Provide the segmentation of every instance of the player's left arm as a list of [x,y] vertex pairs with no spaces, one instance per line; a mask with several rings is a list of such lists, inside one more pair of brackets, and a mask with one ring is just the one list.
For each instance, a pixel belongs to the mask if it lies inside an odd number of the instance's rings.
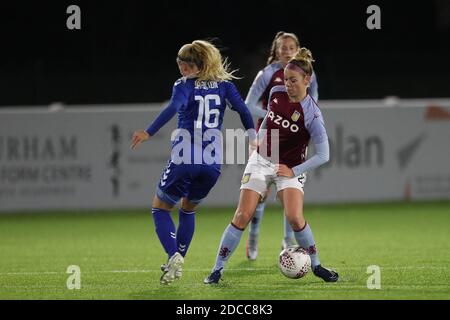
[[315,148],[315,154],[310,158],[303,163],[299,165],[292,168],[295,176],[298,176],[306,172],[314,169],[320,166],[329,161],[329,142],[322,114],[318,107],[314,107],[314,114],[310,118],[306,120],[306,127],[310,135]]
[[329,161],[329,145],[328,138],[325,127],[322,115],[319,109],[315,108],[314,114],[310,118],[305,120],[307,129],[310,134],[312,142],[314,143],[315,149],[315,154],[310,158],[303,163],[292,168],[288,168],[287,166],[283,165],[279,165],[277,172],[279,176],[283,176],[290,177],[298,176],[306,172],[314,169],[320,166]]

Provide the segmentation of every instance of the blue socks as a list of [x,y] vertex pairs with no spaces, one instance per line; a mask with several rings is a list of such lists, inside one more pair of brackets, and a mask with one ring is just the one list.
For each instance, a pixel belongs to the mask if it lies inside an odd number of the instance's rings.
[[176,243],[179,253],[184,257],[186,254],[194,234],[195,226],[195,211],[187,212],[180,208],[179,213],[179,224],[176,236]]
[[170,212],[166,210],[156,208],[152,208],[152,212],[155,226],[156,232],[161,243],[169,258],[177,252],[176,237],[175,231],[176,232],[174,223],[170,215]]
[[299,231],[294,231],[295,237],[300,247],[301,247],[307,251],[307,252],[310,256],[312,269],[314,269],[317,265],[321,265],[319,260],[318,255],[313,236],[312,231],[308,223],[306,223],[303,229]]
[[179,224],[177,232],[169,211],[152,207],[152,211],[156,232],[161,243],[169,258],[178,251],[184,258],[186,254],[194,234],[195,226],[195,212],[186,212],[181,209],[179,211]]
[[265,202],[261,202],[257,205],[253,219],[251,220],[249,232],[249,236],[254,238],[258,237],[261,222],[264,212],[265,206]]
[[217,255],[215,264],[212,271],[223,269],[226,263],[238,245],[240,241],[241,237],[243,233],[243,230],[236,228],[233,224],[229,224],[225,230],[223,234]]

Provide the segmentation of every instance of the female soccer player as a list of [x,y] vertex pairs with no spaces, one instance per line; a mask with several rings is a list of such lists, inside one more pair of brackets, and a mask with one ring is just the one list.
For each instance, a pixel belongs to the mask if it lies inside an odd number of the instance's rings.
[[[220,174],[220,161],[211,161],[211,157],[207,158],[207,149],[211,145],[210,141],[204,141],[206,136],[211,135],[211,130],[220,131],[227,102],[231,104],[232,109],[239,113],[242,123],[249,133],[251,139],[255,140],[254,124],[250,113],[233,83],[228,80],[234,79],[233,71],[229,71],[227,60],[223,60],[219,51],[214,45],[206,41],[197,40],[182,46],[178,53],[177,62],[182,78],[175,82],[169,104],[147,129],[134,132],[132,139],[132,149],[150,138],[178,112],[178,127],[172,147],[171,156],[158,184],[152,205],[152,211],[157,235],[164,249],[168,255],[168,262],[161,266],[163,273],[160,280],[161,284],[169,284],[176,278],[180,278],[185,256],[194,233],[194,216],[195,208],[214,186]],[[171,209],[181,198],[181,206],[179,213],[179,225],[177,230],[170,214]],[[216,152],[220,152],[221,145],[217,146]]]
[[[258,73],[250,89],[246,98],[246,103],[253,115],[260,118],[258,122],[258,128],[267,112],[267,104],[270,92],[273,87],[284,83],[284,69],[287,64],[297,53],[300,47],[298,37],[294,34],[281,31],[276,34],[273,41],[266,67]],[[256,260],[258,253],[258,241],[260,225],[264,213],[265,203],[270,190],[268,190],[261,199],[256,208],[255,215],[251,222],[250,227],[249,238],[246,244],[246,255],[249,260]],[[283,248],[296,244],[293,231],[284,215],[284,238],[282,244]],[[308,91],[314,100],[318,101],[318,87],[316,75],[313,70]],[[261,107],[256,105],[260,99],[262,103]]]
[[[206,284],[216,283],[220,280],[224,266],[239,243],[244,230],[252,218],[260,198],[271,184],[275,184],[277,191],[277,195],[283,206],[286,217],[294,231],[295,238],[299,245],[307,251],[310,256],[313,273],[327,282],[334,282],[338,280],[338,275],[335,271],[327,269],[321,266],[311,228],[305,220],[303,213],[303,189],[305,177],[305,172],[313,169],[328,161],[329,157],[329,150],[328,139],[320,110],[315,102],[307,92],[307,88],[311,80],[312,72],[312,54],[307,48],[301,48],[298,53],[286,66],[284,70],[284,76],[285,86],[275,86],[270,92],[268,112],[257,135],[262,141],[257,150],[251,155],[243,175],[239,203],[232,221],[224,231],[212,272],[204,281]],[[310,159],[306,160],[306,149],[310,140],[314,143],[316,152]]]

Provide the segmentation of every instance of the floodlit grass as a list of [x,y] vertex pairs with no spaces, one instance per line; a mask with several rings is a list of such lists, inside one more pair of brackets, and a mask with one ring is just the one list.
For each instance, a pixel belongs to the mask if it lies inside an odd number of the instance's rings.
[[[337,270],[341,277],[339,283],[325,283],[311,273],[301,280],[286,279],[278,270],[277,262],[282,236],[282,219],[280,207],[269,206],[262,221],[259,258],[254,262],[248,262],[245,256],[246,232],[239,247],[228,263],[227,269],[220,284],[211,286],[204,285],[202,281],[212,267],[222,233],[232,216],[235,208],[199,208],[197,216],[196,232],[183,268],[183,277],[169,286],[159,285],[160,265],[167,259],[154,231],[150,210],[34,213],[0,214],[0,299],[231,299],[450,299],[450,202],[423,202],[418,203],[402,203],[305,206],[305,215],[314,232],[322,264]],[[78,265],[81,269],[81,290],[69,290],[66,285],[69,276],[66,272],[68,265]],[[369,265],[378,265],[381,269],[381,290],[370,290],[367,287]]]

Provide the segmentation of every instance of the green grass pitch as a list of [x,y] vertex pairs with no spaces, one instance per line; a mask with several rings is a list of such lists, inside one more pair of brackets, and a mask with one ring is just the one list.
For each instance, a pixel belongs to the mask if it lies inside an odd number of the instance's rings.
[[[262,222],[259,258],[254,262],[248,262],[245,256],[246,232],[240,245],[230,261],[220,284],[213,286],[204,285],[202,281],[212,266],[222,233],[232,216],[234,208],[223,209],[202,207],[198,210],[196,232],[184,266],[183,278],[168,286],[159,285],[160,265],[166,258],[154,231],[150,210],[129,210],[72,212],[4,214],[0,215],[0,299],[260,299],[450,299],[450,202],[422,202],[418,203],[402,203],[306,206],[305,215],[313,229],[322,264],[336,269],[342,277],[338,283],[324,283],[311,273],[301,280],[286,279],[278,270],[277,262],[282,236],[282,219],[280,207],[275,205],[268,208]],[[66,272],[68,265],[78,265],[81,270],[81,289],[69,290],[66,285],[69,276]],[[378,265],[381,269],[381,289],[368,290],[367,285],[369,265]]]

